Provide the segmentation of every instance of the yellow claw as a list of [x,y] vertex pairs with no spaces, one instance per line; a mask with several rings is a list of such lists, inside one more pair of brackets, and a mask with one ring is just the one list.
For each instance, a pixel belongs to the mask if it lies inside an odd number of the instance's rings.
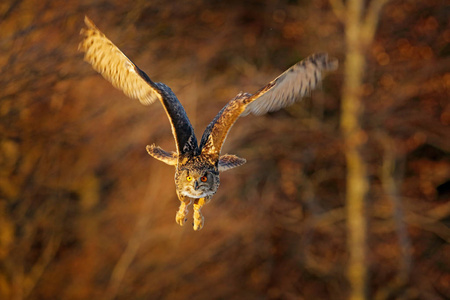
[[186,202],[181,202],[179,209],[176,214],[176,219],[175,217],[176,223],[177,223],[181,226],[183,226],[187,219],[186,220],[186,215],[188,212],[188,206],[189,206],[191,202],[185,203]]
[[194,208],[194,218],[193,229],[196,231],[198,231],[202,229],[204,224],[204,218],[201,213],[201,209],[202,207],[205,203],[205,198],[200,198],[196,204],[195,202],[193,206]]

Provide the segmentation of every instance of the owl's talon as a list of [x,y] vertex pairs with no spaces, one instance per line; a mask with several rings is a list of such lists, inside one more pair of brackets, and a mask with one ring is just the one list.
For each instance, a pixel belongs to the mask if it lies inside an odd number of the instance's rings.
[[186,216],[188,212],[188,206],[190,205],[191,201],[181,201],[181,203],[178,210],[176,214],[176,217],[175,220],[178,225],[183,226],[187,220]]
[[194,218],[193,229],[196,231],[198,231],[202,229],[204,224],[204,217],[200,215],[200,217],[198,217],[198,216]]
[[203,198],[199,201],[201,203],[199,204],[194,204],[194,216],[193,229],[196,231],[200,230],[203,228],[204,222],[204,218],[200,210],[203,204],[204,204],[204,200],[202,200]]
[[193,209],[194,207],[194,218],[193,229],[196,231],[200,230],[203,228],[204,222],[204,217],[202,216],[201,209],[204,204],[211,198],[207,197],[205,198],[200,198],[194,202]]
[[181,226],[183,226],[187,220],[185,217],[185,215],[181,214],[179,213],[181,212],[177,212],[176,217],[176,223],[177,223]]

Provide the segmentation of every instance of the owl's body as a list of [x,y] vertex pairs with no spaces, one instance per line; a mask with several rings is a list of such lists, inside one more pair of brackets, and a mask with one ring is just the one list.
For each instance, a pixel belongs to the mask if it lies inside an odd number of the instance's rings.
[[176,215],[176,222],[182,226],[186,220],[187,208],[194,199],[194,229],[197,230],[203,226],[203,218],[201,214],[200,209],[203,205],[209,201],[216,192],[220,183],[219,177],[218,162],[211,159],[211,157],[200,154],[181,158],[176,167],[175,178],[176,191],[181,204],[179,210]]
[[207,127],[199,143],[198,143],[192,126],[183,107],[171,89],[162,83],[155,83],[141,70],[132,62],[86,17],[85,22],[88,28],[82,30],[83,39],[78,48],[85,53],[85,60],[106,79],[128,96],[138,100],[146,106],[158,99],[165,109],[171,125],[176,147],[176,152],[168,152],[154,145],[147,146],[148,153],[155,158],[169,165],[175,166],[175,184],[178,197],[181,202],[179,209],[176,215],[176,222],[181,225],[185,223],[188,206],[193,202],[194,212],[194,229],[199,231],[203,226],[203,217],[200,211],[201,207],[210,200],[220,185],[219,172],[227,170],[244,164],[246,160],[230,154],[221,155],[221,148],[231,127],[239,117],[249,114],[260,115],[270,111],[276,111],[293,103],[309,92],[321,82],[322,71],[330,71],[337,68],[337,60],[329,59],[327,54],[315,54],[296,64],[254,94],[240,93],[233,99],[228,102]]

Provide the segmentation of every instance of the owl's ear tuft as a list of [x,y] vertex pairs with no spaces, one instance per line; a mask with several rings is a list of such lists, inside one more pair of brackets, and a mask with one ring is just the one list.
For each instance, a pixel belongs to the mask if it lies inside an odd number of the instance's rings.
[[226,154],[219,157],[218,166],[219,172],[225,171],[242,165],[246,163],[246,159],[242,158],[239,157],[235,155]]
[[157,159],[169,165],[176,165],[177,163],[177,154],[174,152],[170,152],[170,153],[157,146],[153,144],[154,145],[147,145],[146,149],[149,154],[150,155],[156,159]]

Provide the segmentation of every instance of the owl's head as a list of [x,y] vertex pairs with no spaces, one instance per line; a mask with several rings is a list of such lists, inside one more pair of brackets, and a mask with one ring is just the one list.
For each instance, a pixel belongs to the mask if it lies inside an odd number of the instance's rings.
[[193,198],[202,198],[211,195],[215,194],[218,188],[220,182],[219,179],[219,174],[217,168],[205,166],[205,165],[197,167],[193,165],[188,165],[179,169],[176,173],[175,179],[177,191],[182,195],[187,196]]

